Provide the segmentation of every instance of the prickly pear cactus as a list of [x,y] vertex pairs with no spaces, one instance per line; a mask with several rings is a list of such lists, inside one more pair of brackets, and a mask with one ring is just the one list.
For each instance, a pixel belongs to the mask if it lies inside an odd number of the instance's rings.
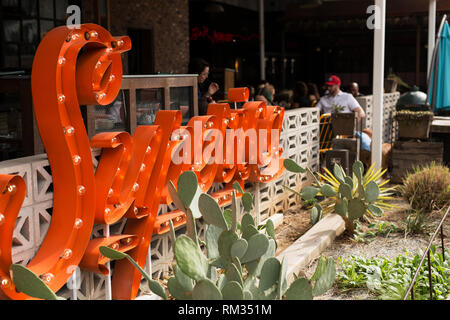
[[[285,186],[285,188],[301,197],[305,202],[310,201],[317,201],[316,196],[324,196],[325,200],[320,204],[316,204],[311,208],[310,215],[311,223],[314,225],[322,218],[324,213],[332,211],[342,216],[346,224],[346,228],[350,233],[354,233],[354,221],[362,217],[366,214],[377,216],[383,215],[383,209],[394,207],[383,201],[391,199],[391,192],[396,188],[382,188],[389,181],[381,181],[381,177],[386,172],[381,170],[375,171],[373,164],[364,174],[364,164],[360,161],[355,161],[352,167],[352,176],[347,176],[341,166],[335,163],[332,174],[328,169],[324,168],[325,174],[317,173],[318,178],[311,170],[307,169],[316,182],[314,186],[310,186],[304,187],[300,193]],[[297,173],[305,173],[306,169],[300,170],[301,167],[292,160],[286,159],[284,164],[287,170]]]
[[[299,277],[288,288],[287,279],[287,260],[280,261],[275,257],[276,243],[274,226],[271,220],[264,226],[257,226],[250,213],[253,202],[251,194],[243,192],[239,184],[233,185],[231,210],[224,213],[212,196],[199,192],[198,183],[195,173],[186,171],[178,179],[177,189],[171,181],[168,187],[171,198],[178,208],[187,214],[187,234],[176,237],[172,222],[170,220],[171,236],[176,262],[173,266],[174,275],[169,280],[165,289],[160,282],[152,279],[128,254],[104,246],[100,247],[100,254],[113,260],[127,259],[142,275],[147,281],[152,292],[164,299],[168,299],[167,290],[172,298],[179,300],[210,300],[295,299],[310,299],[327,291],[334,283],[336,270],[332,259],[320,261],[312,281]],[[13,280],[20,290],[38,298],[47,299],[58,299],[43,281],[26,268],[19,265],[13,265]],[[208,225],[204,244],[198,239],[194,220],[201,216]],[[236,191],[241,194],[245,212],[239,224],[237,217],[238,208],[237,206]],[[315,208],[321,214],[322,208],[317,204]],[[206,246],[206,250],[202,250],[201,243]]]
[[[237,182],[233,185],[231,210],[222,210],[218,204],[211,196],[204,194],[197,195],[198,186],[195,174],[187,172],[182,174],[178,182],[178,191],[171,182],[168,190],[177,207],[185,212],[187,216],[187,221],[191,221],[191,231],[176,238],[172,223],[171,234],[176,264],[173,266],[174,274],[168,281],[167,290],[173,298],[183,300],[226,299],[230,300],[273,299],[312,299],[314,295],[321,294],[333,285],[335,276],[334,260],[328,259],[326,265],[320,264],[320,271],[316,271],[314,282],[303,278],[296,279],[288,289],[286,278],[287,263],[285,259],[281,262],[275,257],[276,243],[274,226],[271,220],[264,226],[257,226],[250,212],[252,208],[253,199],[251,194],[244,192]],[[198,214],[202,216],[208,226],[205,235],[205,251],[201,247],[195,231],[195,222],[194,207],[198,209]],[[237,218],[238,206],[236,191],[241,195],[245,213],[239,223]],[[316,209],[320,215],[322,208],[317,204]],[[101,253],[108,256],[109,249]],[[199,203],[193,204],[197,196]]]

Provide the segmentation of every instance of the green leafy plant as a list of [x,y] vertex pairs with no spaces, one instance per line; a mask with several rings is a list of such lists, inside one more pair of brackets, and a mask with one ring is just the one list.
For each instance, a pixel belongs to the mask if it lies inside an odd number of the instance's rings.
[[430,212],[434,209],[441,209],[450,204],[450,173],[448,167],[433,162],[426,165],[414,167],[413,172],[408,174],[403,180],[403,184],[400,188],[400,191],[404,199],[409,202],[413,210],[423,211],[424,214]]
[[393,80],[397,81],[398,84],[408,89],[412,89],[410,88],[412,87],[405,82],[397,75],[393,72],[392,68],[389,69],[389,73],[386,78],[386,79]]
[[[376,295],[378,299],[385,300],[399,300],[403,299],[410,285],[422,257],[423,253],[419,252],[416,256],[411,256],[407,253],[400,255],[393,259],[388,259],[381,257],[368,258],[351,256],[346,259],[339,257],[339,268],[343,270],[338,272],[336,282],[339,288],[345,290],[350,290],[354,288],[366,288],[372,293]],[[433,289],[433,298],[439,300],[444,300],[450,292],[450,252],[446,249],[445,256],[445,262],[441,253],[436,252],[436,248],[433,246],[430,252]],[[426,261],[421,267],[414,289],[414,297],[418,300],[424,300],[429,299],[429,290],[428,267]]]
[[427,223],[426,216],[422,211],[411,209],[407,214],[405,221],[406,228],[405,229],[405,236],[409,234],[417,234],[426,233],[427,229],[429,228],[429,224]]
[[434,115],[433,112],[427,111],[415,111],[405,110],[401,110],[396,112],[394,118],[398,121],[405,121],[413,125],[414,125],[419,122],[424,121],[430,121],[432,120]]
[[342,112],[345,108],[344,106],[336,104],[332,104],[332,113],[338,113]]
[[364,232],[361,231],[361,227],[359,223],[355,220],[355,232],[352,238],[357,242],[369,242],[379,236],[388,237],[392,233],[403,231],[403,229],[396,226],[394,223],[385,221],[379,221],[375,223],[372,223],[367,226],[368,231]]
[[[300,193],[290,188],[286,188],[300,196],[305,202],[320,196],[324,196],[325,200],[313,207],[310,212],[312,225],[316,223],[322,218],[323,214],[333,211],[342,216],[346,223],[346,228],[350,233],[354,233],[354,221],[362,217],[366,214],[374,216],[381,216],[383,213],[383,209],[395,207],[385,201],[391,199],[391,192],[396,188],[388,188],[384,187],[390,180],[382,181],[382,177],[386,170],[374,170],[374,163],[364,175],[364,166],[361,161],[356,161],[353,165],[352,176],[347,176],[340,165],[335,164],[332,173],[325,167],[325,174],[317,173],[318,178],[312,171],[308,169],[309,173],[313,176],[315,183],[311,186],[304,187]],[[307,172],[291,159],[286,159],[284,162],[285,167],[288,171],[300,173]]]
[[[298,278],[288,287],[287,280],[287,261],[285,257],[281,262],[275,257],[276,243],[273,222],[269,219],[265,227],[258,229],[253,218],[250,213],[253,201],[251,194],[243,192],[239,185],[233,185],[231,212],[231,220],[228,224],[224,212],[216,201],[209,194],[201,194],[198,198],[198,208],[203,218],[204,222],[208,225],[205,236],[206,255],[202,250],[195,228],[195,219],[190,210],[191,203],[190,199],[194,192],[190,191],[191,197],[185,197],[189,189],[195,190],[197,185],[194,172],[185,172],[178,178],[187,181],[191,181],[192,185],[180,184],[177,191],[170,182],[169,189],[171,196],[178,208],[184,208],[187,215],[187,221],[192,226],[187,228],[187,234],[176,237],[175,232],[171,223],[171,235],[176,263],[173,267],[174,275],[168,281],[168,291],[173,298],[182,300],[227,299],[235,300],[268,299],[310,299],[327,291],[333,285],[336,271],[334,261],[330,258],[326,259],[322,257],[312,279]],[[238,205],[235,191],[242,193],[242,201],[245,212],[239,224],[238,219]],[[102,254],[112,259],[130,258],[126,256],[121,257],[110,248],[100,247]],[[144,275],[144,270],[138,269]]]

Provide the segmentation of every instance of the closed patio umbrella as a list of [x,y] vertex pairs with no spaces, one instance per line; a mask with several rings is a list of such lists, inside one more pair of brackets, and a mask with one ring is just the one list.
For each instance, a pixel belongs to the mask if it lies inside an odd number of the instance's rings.
[[428,101],[431,106],[433,111],[437,113],[442,110],[450,110],[450,28],[445,16],[440,27],[431,66],[432,71],[428,80]]

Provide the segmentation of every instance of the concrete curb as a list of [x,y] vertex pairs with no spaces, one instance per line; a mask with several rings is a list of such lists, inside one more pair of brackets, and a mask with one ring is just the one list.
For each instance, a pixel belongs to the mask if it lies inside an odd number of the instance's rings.
[[155,294],[144,294],[142,295],[141,295],[135,298],[135,300],[163,300],[162,298]]
[[[298,239],[290,246],[280,253],[277,257],[280,261],[286,256],[288,262],[287,277],[288,283],[291,283],[294,279],[294,274],[297,274],[300,270],[308,265],[311,261],[320,256],[321,252],[329,246],[334,240],[338,236],[344,232],[345,228],[345,222],[338,214],[328,214],[302,236]],[[154,294],[145,294],[136,298],[135,300],[162,300],[160,297]],[[283,222],[283,214],[277,214],[269,218],[274,222],[275,228]],[[263,225],[268,220],[265,220],[260,224]]]
[[274,214],[274,215],[265,220],[260,223],[260,225],[265,225],[269,219],[272,220],[273,224],[274,224],[274,228],[276,228],[282,224],[283,220],[283,214]]
[[277,257],[280,261],[286,256],[288,265],[287,272],[287,280],[290,284],[294,279],[294,274],[298,274],[301,269],[305,267],[313,260],[320,256],[321,252],[333,242],[335,238],[344,232],[345,228],[345,223],[341,216],[334,214],[328,214],[297,240],[290,246],[280,253]]

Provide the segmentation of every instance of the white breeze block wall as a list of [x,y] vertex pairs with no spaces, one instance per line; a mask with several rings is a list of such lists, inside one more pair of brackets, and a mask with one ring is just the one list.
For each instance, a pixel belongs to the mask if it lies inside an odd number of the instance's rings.
[[[27,193],[16,224],[13,239],[13,263],[19,263],[25,265],[33,258],[44,238],[51,222],[53,199],[53,186],[50,166],[46,154],[0,162],[0,174],[17,174],[23,177],[27,186]],[[319,111],[315,108],[301,108],[285,112],[280,144],[284,149],[283,158],[290,158],[305,167],[307,166],[314,170],[319,170]],[[283,213],[289,209],[297,209],[300,205],[300,199],[295,195],[285,190],[283,184],[298,191],[305,185],[311,183],[306,174],[299,175],[290,173],[285,171],[280,178],[267,184],[248,184],[245,189],[251,192],[255,200],[255,205],[252,213],[258,222],[260,222],[277,213]],[[111,277],[80,270],[76,281],[69,281],[57,294],[70,299],[89,300],[106,299],[110,297],[110,289]],[[152,273],[153,278],[160,278],[170,273],[173,256],[172,247],[168,233],[153,236],[147,261],[146,270]],[[109,226],[109,235],[120,234],[124,228],[127,219],[123,219]],[[93,232],[91,238],[103,236],[108,232],[108,226],[104,225],[94,225]],[[100,149],[93,149],[93,155],[94,167],[97,167],[100,154]],[[202,221],[198,221],[198,234],[203,237],[206,227]],[[174,209],[174,205],[168,206],[161,205],[159,214],[166,213]],[[211,187],[211,192],[222,189],[224,185],[216,183]],[[149,291],[144,280],[141,286],[141,294]],[[185,227],[181,227],[175,233],[179,234],[185,233]],[[259,213],[256,202],[259,198]]]
[[[383,99],[383,143],[390,143],[396,140],[397,136],[397,129],[394,125],[393,116],[397,102],[400,97],[399,91],[394,93],[388,93],[384,94]],[[364,110],[366,114],[366,118],[364,123],[366,128],[372,129],[373,115],[374,110],[373,101],[373,96],[371,95],[365,96],[356,98],[356,99]]]

